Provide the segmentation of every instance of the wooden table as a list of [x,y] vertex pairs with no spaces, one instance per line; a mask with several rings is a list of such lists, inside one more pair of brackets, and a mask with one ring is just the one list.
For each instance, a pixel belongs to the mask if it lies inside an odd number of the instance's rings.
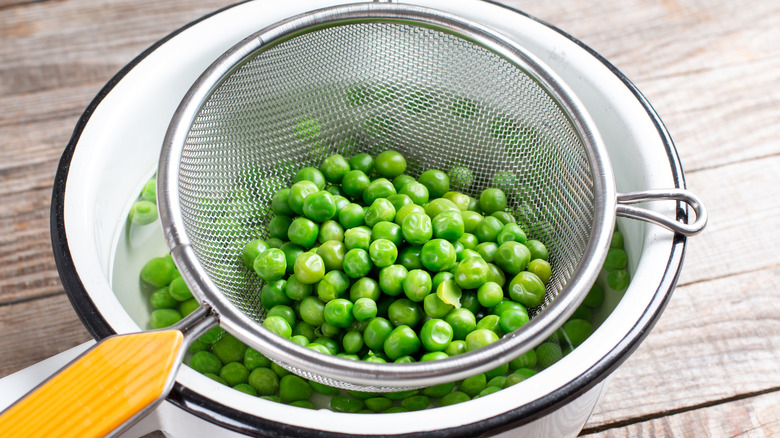
[[[583,432],[592,436],[769,436],[780,434],[780,295],[780,55],[780,3],[772,1],[678,0],[603,0],[599,2],[511,0],[509,4],[565,30],[606,57],[638,86],[660,114],[676,142],[690,189],[705,200],[711,219],[705,233],[690,240],[684,269],[672,302],[646,341],[612,376],[611,383]],[[227,0],[57,0],[0,0],[0,283],[0,378],[90,338],[72,309],[59,281],[50,244],[49,213],[53,177],[62,151],[80,114],[105,82],[146,47],[189,21],[231,3]]]

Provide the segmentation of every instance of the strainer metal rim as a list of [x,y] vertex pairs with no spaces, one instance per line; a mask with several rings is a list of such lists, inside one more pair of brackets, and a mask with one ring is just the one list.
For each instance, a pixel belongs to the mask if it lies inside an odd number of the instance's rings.
[[[594,282],[606,255],[616,216],[616,188],[606,149],[593,121],[575,95],[553,72],[534,56],[500,33],[467,19],[435,9],[396,3],[366,3],[330,7],[293,17],[256,32],[226,52],[209,67],[192,86],[177,109],[167,131],[161,153],[158,171],[158,201],[164,236],[177,266],[196,298],[217,314],[223,328],[273,360],[292,368],[306,371],[337,381],[370,388],[406,388],[428,386],[457,380],[492,369],[522,354],[552,334],[577,308]],[[393,21],[425,26],[464,37],[490,50],[530,73],[562,108],[581,136],[592,172],[595,197],[594,205],[593,230],[584,255],[566,286],[546,309],[522,328],[481,349],[444,360],[406,364],[382,364],[357,361],[321,354],[287,341],[266,330],[258,329],[260,325],[244,314],[221,293],[197,260],[185,230],[178,195],[178,162],[190,127],[203,103],[226,76],[253,53],[281,40],[318,26],[359,21]]]

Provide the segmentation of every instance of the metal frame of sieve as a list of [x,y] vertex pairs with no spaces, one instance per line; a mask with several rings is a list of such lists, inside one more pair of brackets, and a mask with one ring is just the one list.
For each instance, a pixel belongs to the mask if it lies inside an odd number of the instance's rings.
[[[514,42],[479,24],[441,11],[408,5],[381,3],[367,3],[331,7],[288,19],[255,34],[235,46],[216,61],[194,84],[175,113],[164,142],[158,173],[158,199],[165,237],[177,266],[196,297],[216,314],[222,327],[284,367],[307,378],[340,387],[382,392],[433,385],[456,380],[495,368],[524,353],[552,334],[574,312],[593,284],[605,258],[614,225],[617,207],[617,194],[607,153],[586,111],[566,86],[546,67]],[[219,90],[233,76],[256,57],[303,36],[341,26],[366,25],[399,26],[445,35],[468,44],[516,69],[515,73],[528,77],[558,108],[583,146],[582,152],[592,188],[590,234],[580,258],[562,266],[553,265],[553,270],[565,270],[567,275],[559,291],[549,291],[544,308],[522,328],[481,349],[439,361],[404,364],[382,364],[348,360],[315,352],[281,338],[261,327],[258,315],[252,315],[223,293],[215,280],[214,268],[207,269],[192,239],[192,219],[183,214],[181,162],[193,125],[215,113],[207,104]],[[221,138],[216,126],[206,125],[205,130],[215,138]],[[201,157],[202,151],[191,156]]]

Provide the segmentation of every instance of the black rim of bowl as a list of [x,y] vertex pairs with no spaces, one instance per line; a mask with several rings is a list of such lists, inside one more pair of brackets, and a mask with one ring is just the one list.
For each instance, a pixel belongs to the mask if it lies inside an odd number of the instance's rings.
[[[591,389],[617,368],[641,343],[659,318],[670,299],[681,269],[686,245],[686,237],[675,235],[664,275],[649,305],[625,337],[607,354],[581,375],[568,384],[533,402],[477,422],[440,430],[411,433],[391,436],[444,438],[476,436],[487,432],[496,433],[526,424],[553,412]],[[71,160],[82,133],[95,110],[116,85],[137,65],[158,48],[185,30],[219,13],[246,2],[244,1],[217,10],[185,25],[153,44],[120,70],[99,92],[81,116],[61,157],[54,180],[50,221],[53,251],[61,281],[74,309],[91,335],[98,341],[116,333],[101,314],[78,276],[70,251],[64,220],[64,197]],[[291,425],[252,415],[227,407],[184,386],[177,383],[166,399],[184,410],[227,429],[250,435],[263,436],[290,436],[294,435],[340,437],[353,435],[310,429]],[[485,1],[529,18],[555,31],[575,43],[596,58],[618,77],[644,107],[663,141],[676,188],[685,188],[683,170],[674,144],[660,117],[633,83],[606,59],[580,41],[558,28],[516,9],[492,0]],[[678,202],[677,220],[686,220],[687,210]]]

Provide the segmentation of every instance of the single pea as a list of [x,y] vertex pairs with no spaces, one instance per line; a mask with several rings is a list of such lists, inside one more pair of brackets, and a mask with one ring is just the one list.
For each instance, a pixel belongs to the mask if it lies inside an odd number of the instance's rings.
[[396,212],[405,205],[412,204],[412,200],[407,195],[403,194],[395,194],[389,196],[386,198],[393,206]]
[[147,200],[139,200],[133,204],[129,213],[129,218],[133,224],[142,225],[147,225],[153,223],[158,217],[158,210],[155,203]]
[[478,300],[481,306],[489,308],[496,306],[503,300],[504,296],[501,286],[493,282],[486,282],[481,285],[477,291]]
[[251,371],[259,367],[269,367],[272,362],[267,357],[255,350],[251,348],[246,348],[245,351],[243,361],[244,366]]
[[285,287],[284,292],[286,296],[290,299],[295,301],[299,301],[306,297],[311,295],[313,288],[311,284],[302,283],[294,273],[288,277]]
[[408,299],[402,298],[393,301],[388,308],[388,318],[394,326],[406,325],[412,327],[416,327],[423,317],[423,311],[418,303]]
[[399,193],[408,196],[413,203],[417,205],[423,205],[429,201],[430,195],[427,187],[421,183],[417,181],[412,180],[404,185],[398,192]]
[[373,170],[374,166],[374,158],[370,155],[366,153],[359,153],[350,158],[349,163],[351,168],[360,170],[366,174],[369,174]]
[[529,317],[525,309],[508,309],[500,314],[499,322],[503,330],[508,333],[516,330],[524,325],[529,321]]
[[177,299],[173,298],[169,292],[169,288],[163,287],[164,288],[159,288],[152,292],[149,299],[152,308],[157,309],[164,309],[162,308],[172,309],[176,308],[180,303]]
[[280,316],[269,316],[263,321],[262,326],[275,334],[284,338],[289,339],[292,335],[292,328],[288,322],[284,318]]
[[262,286],[260,297],[261,303],[265,309],[270,309],[278,305],[288,305],[293,303],[286,294],[287,281],[283,279],[267,282]]
[[202,335],[198,339],[206,343],[207,344],[212,345],[222,338],[226,334],[225,330],[218,326],[212,328],[207,331]]
[[182,316],[178,310],[174,309],[163,308],[152,311],[150,317],[150,327],[153,329],[158,329],[172,326],[173,325],[181,320]]
[[282,239],[272,237],[266,240],[266,242],[269,248],[281,248],[284,242]]
[[425,268],[432,272],[436,272],[448,270],[454,266],[457,259],[454,246],[449,241],[439,238],[430,240],[423,245],[420,252],[420,261]]
[[385,397],[378,396],[374,397],[368,398],[364,400],[365,407],[371,411],[377,413],[384,411],[392,406],[393,401]]
[[219,372],[219,376],[226,382],[228,386],[233,386],[247,382],[250,372],[241,362],[231,362],[223,366]]
[[238,362],[243,360],[246,348],[247,348],[242,342],[229,333],[225,332],[220,339],[213,343],[211,350],[220,360],[223,363]]
[[425,296],[423,303],[423,309],[426,315],[431,318],[443,318],[455,307],[441,300],[437,294],[432,293]]
[[376,317],[370,320],[363,333],[364,342],[367,347],[375,351],[382,351],[384,347],[384,343],[387,338],[393,329],[393,324],[388,319],[381,317]]
[[453,329],[453,339],[458,340],[465,340],[466,336],[476,328],[476,318],[473,312],[466,308],[462,307],[454,309],[445,316],[445,321],[449,323]]
[[397,247],[403,243],[402,228],[397,223],[386,221],[381,221],[374,225],[371,231],[371,238],[373,241],[381,239],[386,239],[392,242]]
[[486,329],[475,329],[465,337],[467,351],[471,352],[488,345],[499,340],[499,336],[494,331]]
[[357,398],[344,396],[335,396],[331,398],[329,406],[331,410],[335,412],[352,413],[356,413],[363,409],[364,403],[363,401]]
[[390,241],[386,239],[374,240],[370,245],[369,250],[369,255],[375,267],[382,268],[387,267],[393,264],[396,260],[398,255],[398,251],[395,245]]
[[461,212],[461,216],[464,224],[464,232],[473,234],[481,220],[482,222],[483,216],[475,211],[467,210]]
[[425,349],[432,352],[435,351],[444,351],[445,349],[453,339],[453,330],[450,324],[441,319],[430,319],[423,324],[420,333],[420,340]]
[[417,411],[425,409],[429,407],[430,403],[430,397],[423,395],[417,395],[415,396],[409,397],[401,401],[401,406],[408,411]]
[[546,295],[545,285],[539,277],[532,273],[524,270],[516,275],[509,284],[508,289],[509,296],[514,300],[527,307],[535,307],[542,304]]
[[338,216],[339,222],[346,230],[351,229],[363,225],[365,213],[363,207],[355,203],[350,203],[341,209]]
[[396,193],[395,189],[392,183],[385,178],[377,178],[369,183],[363,192],[363,200],[366,205],[370,205],[377,199],[383,198],[383,199]]
[[355,301],[353,308],[353,315],[356,320],[361,321],[367,321],[377,316],[377,304],[373,299],[369,298],[360,298]]
[[413,245],[421,245],[430,240],[433,235],[433,229],[430,217],[422,213],[413,213],[405,217],[401,225],[402,234],[406,241]]
[[378,223],[384,221],[392,221],[395,217],[396,212],[391,202],[384,198],[378,198],[373,200],[370,207],[365,211],[364,218],[365,224],[369,227],[373,227]]
[[327,181],[333,184],[340,184],[345,174],[351,170],[350,166],[346,159],[341,154],[334,154],[324,159],[321,163],[319,169]]
[[275,248],[271,248],[262,252],[255,260],[253,266],[255,273],[262,279],[267,282],[275,281],[280,279],[285,275],[287,266],[285,254],[282,250]]
[[411,245],[400,248],[397,264],[404,266],[407,270],[418,269],[424,268],[421,261],[421,247],[416,245]]
[[432,281],[432,290],[437,290],[440,284],[444,281],[449,280],[453,280],[454,276],[451,272],[447,271],[440,271],[433,276]]
[[353,169],[346,173],[343,178],[341,185],[342,189],[347,196],[356,199],[362,199],[363,193],[370,183],[370,180],[366,173],[361,170]]
[[573,348],[575,348],[582,344],[594,331],[592,324],[588,321],[581,319],[570,319],[561,327],[566,338]]
[[448,211],[459,212],[459,208],[451,201],[447,199],[442,198],[438,198],[431,201],[424,205],[425,211],[432,219],[438,215],[444,212]]
[[442,196],[442,198],[447,199],[454,203],[461,211],[467,210],[469,206],[470,198],[469,196],[463,193],[455,191],[449,191]]
[[499,219],[503,225],[510,224],[514,224],[517,222],[514,216],[510,213],[506,211],[495,211],[489,215]]
[[407,164],[403,155],[396,151],[392,150],[388,150],[380,153],[374,158],[374,170],[383,177],[392,179],[402,174],[406,170]]
[[497,242],[498,237],[504,226],[497,218],[490,216],[485,216],[475,229],[474,234],[480,242]]
[[610,271],[625,269],[627,266],[627,255],[625,251],[621,248],[610,248],[607,253],[605,261],[603,265],[603,269]]
[[626,290],[630,282],[630,275],[626,269],[620,269],[618,270],[608,272],[607,281],[607,285],[612,289],[617,291],[621,291]]
[[343,336],[342,341],[342,345],[343,351],[349,354],[354,354],[360,351],[363,347],[364,343],[363,338],[363,333],[356,331],[349,331]]
[[625,248],[624,247],[624,238],[623,234],[619,231],[615,230],[613,234],[610,244],[610,248],[621,249]]
[[[509,241],[514,241],[522,243],[525,243],[529,250],[539,250],[544,249],[546,254],[546,248],[541,244],[541,248],[535,243],[528,244],[526,235],[520,226],[515,223],[506,223],[499,232],[496,238],[496,242],[499,244]],[[540,243],[542,242],[535,241],[531,241]]]
[[398,296],[403,290],[403,284],[408,272],[407,268],[399,264],[396,264],[382,268],[379,273],[379,286],[384,293],[390,296]]
[[352,313],[354,305],[351,301],[341,298],[337,298],[329,301],[325,304],[324,313],[325,321],[337,327],[344,328],[348,327],[354,319],[353,313]]
[[431,198],[439,198],[449,191],[450,184],[448,175],[440,170],[436,169],[429,169],[421,174],[417,181],[426,186]]
[[513,241],[507,241],[500,245],[494,255],[494,263],[508,274],[515,275],[526,269],[531,257],[531,253],[526,246],[519,242]]
[[506,277],[503,270],[493,263],[488,263],[488,270],[487,281],[493,282],[498,284],[503,288],[506,282]]
[[402,174],[393,178],[392,182],[396,190],[396,192],[400,193],[401,188],[405,186],[408,183],[412,181],[417,181],[411,176],[406,174]]
[[259,367],[252,370],[247,378],[247,383],[257,391],[258,395],[273,395],[278,393],[279,387],[279,376],[272,370],[268,367]]
[[325,304],[315,296],[310,296],[303,299],[301,302],[298,312],[301,319],[308,324],[314,327],[319,327],[325,322],[324,315],[324,310]]
[[456,241],[463,245],[464,249],[476,250],[477,246],[480,242],[476,235],[469,233],[465,233]]
[[312,182],[317,186],[319,190],[323,190],[326,184],[326,180],[323,174],[319,169],[312,167],[304,167],[297,171],[294,177],[294,184],[303,181],[308,181]]
[[535,274],[542,280],[544,284],[547,284],[552,274],[550,265],[548,261],[538,258],[530,261],[527,266],[527,270]]
[[318,192],[321,189],[313,182],[305,180],[294,183],[290,188],[288,195],[288,206],[296,215],[302,215],[305,198],[311,194]]
[[340,389],[321,383],[309,379],[309,384],[315,392],[328,396],[334,396],[340,394]]
[[421,346],[421,342],[415,331],[407,325],[400,325],[393,329],[384,342],[384,351],[390,360],[394,360],[402,356],[408,355],[412,355],[418,352]]
[[355,228],[351,228],[345,231],[344,238],[344,242],[347,250],[358,249],[368,250],[370,246],[372,230],[367,227],[360,226]]
[[361,298],[368,298],[374,301],[378,300],[381,295],[381,291],[379,283],[371,277],[363,277],[356,280],[351,286],[349,292],[349,297],[350,301],[355,302]]
[[454,391],[445,395],[441,398],[439,402],[439,406],[443,407],[465,402],[470,400],[472,398],[464,392],[460,391]]
[[293,329],[293,336],[302,336],[306,338],[311,343],[317,336],[315,327],[302,320],[298,320]]
[[345,254],[343,264],[344,273],[351,278],[358,278],[366,276],[369,273],[373,266],[368,251],[356,248],[350,250]]
[[334,270],[342,270],[344,257],[347,251],[345,243],[335,240],[329,240],[321,244],[315,253],[322,258],[326,272]]
[[200,303],[196,298],[191,298],[180,303],[177,309],[182,316],[185,317],[200,307]]
[[280,215],[290,216],[296,213],[292,209],[289,204],[290,188],[283,188],[275,193],[272,199],[271,205],[273,214]]
[[602,288],[597,284],[593,284],[593,285],[583,301],[583,305],[592,308],[598,307],[602,305],[604,298],[604,292]]
[[336,270],[328,271],[317,285],[317,295],[322,301],[327,302],[339,298],[346,292],[349,287],[350,283],[349,279],[344,272]]
[[198,372],[204,374],[209,373],[218,374],[223,365],[217,356],[208,351],[199,351],[192,356],[189,362],[189,366]]
[[419,361],[412,356],[408,355],[406,355],[394,360],[393,362],[396,363],[414,363]]
[[172,280],[178,276],[178,272],[174,263],[171,257],[168,255],[161,257],[155,257],[146,262],[142,268],[140,275],[142,281],[157,288],[168,286]]
[[319,232],[319,228],[316,223],[307,218],[302,217],[298,217],[293,220],[288,229],[288,239],[292,242],[304,248],[310,248],[317,240]]
[[[465,353],[466,353],[466,345],[465,340],[453,340],[447,346],[444,351],[450,357]],[[453,337],[454,335],[454,329],[453,331]]]
[[525,369],[532,368],[536,367],[537,361],[536,350],[532,349],[521,355],[509,362],[509,368],[513,370]]
[[395,216],[394,221],[396,224],[401,225],[404,219],[409,215],[415,213],[425,214],[425,210],[422,206],[414,204],[407,204],[398,209]]
[[478,320],[476,328],[477,330],[484,329],[492,331],[496,334],[499,338],[505,334],[504,330],[500,327],[500,317],[497,315],[487,314]]
[[332,351],[326,346],[322,344],[314,342],[312,342],[308,344],[307,343],[306,348],[307,348],[317,352],[322,353],[320,354],[332,355]]
[[427,271],[419,269],[414,269],[409,271],[403,283],[403,289],[406,296],[409,300],[416,302],[422,301],[431,291],[432,283],[430,275]]
[[279,390],[279,396],[283,401],[288,402],[306,400],[310,397],[313,391],[306,380],[294,374],[288,374],[280,379]]
[[481,210],[488,214],[506,209],[507,205],[507,199],[503,190],[496,188],[488,188],[481,193],[479,199],[479,203]]
[[443,302],[457,308],[462,306],[461,301],[463,294],[461,289],[454,280],[445,280],[438,285],[436,292],[437,297]]
[[487,378],[485,374],[481,373],[467,378],[462,381],[459,385],[459,391],[463,392],[468,395],[474,397],[487,387]]
[[265,241],[261,239],[255,239],[245,244],[242,250],[241,256],[244,263],[248,268],[252,269],[255,258],[262,252],[269,248],[268,247]]
[[478,288],[487,281],[488,268],[487,263],[480,256],[473,256],[463,259],[455,268],[454,273],[454,280],[462,289],[476,289]]
[[333,218],[336,214],[336,206],[333,197],[328,191],[320,190],[305,197],[302,209],[305,216],[314,221],[320,223]]
[[499,246],[494,242],[484,242],[477,245],[477,252],[485,261],[489,263],[494,261],[494,256]]
[[273,238],[281,238],[286,239],[287,237],[288,229],[293,219],[287,216],[277,215],[272,218],[269,222],[267,227],[268,235]]
[[541,343],[534,349],[537,357],[537,367],[543,369],[547,368],[558,361],[564,356],[560,345],[554,342],[546,342]]
[[433,236],[440,239],[445,239],[451,241],[455,241],[461,237],[464,234],[465,230],[463,219],[460,212],[452,211],[451,210],[440,213],[434,218],[432,222]]
[[179,277],[175,277],[171,282],[168,287],[168,289],[170,296],[180,302],[185,301],[192,298],[192,293],[183,278]]
[[315,253],[308,252],[304,252],[297,257],[294,266],[294,273],[300,282],[307,284],[313,284],[318,282],[325,276],[325,267],[323,259]]

